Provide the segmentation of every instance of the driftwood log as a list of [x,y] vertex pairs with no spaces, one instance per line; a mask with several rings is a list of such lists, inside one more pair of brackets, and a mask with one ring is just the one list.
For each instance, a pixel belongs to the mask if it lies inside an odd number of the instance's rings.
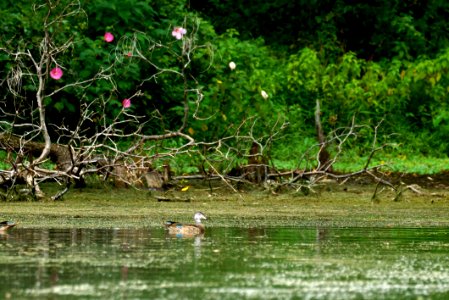
[[[45,197],[40,187],[36,179],[51,175],[45,173],[39,176],[38,172],[33,164],[33,157],[39,157],[45,148],[45,143],[27,140],[20,136],[8,133],[0,133],[0,149],[5,150],[8,154],[5,162],[11,165],[11,170],[1,170],[0,175],[0,185],[12,186],[21,181],[25,182],[30,188],[35,196],[39,198]],[[73,169],[73,154],[68,146],[57,144],[52,144],[48,156],[51,161],[56,164],[56,170],[50,170],[56,172],[61,172],[66,173]],[[75,181],[77,185],[82,184],[78,177]]]
[[[25,154],[22,156],[35,157],[40,155],[44,149],[45,144],[41,142],[31,141],[26,141],[20,136],[7,133],[0,133],[0,148],[8,152],[8,154],[13,153],[23,152]],[[72,154],[68,146],[64,145],[56,144],[52,144],[51,147],[49,157],[57,166],[58,170],[66,170],[71,166],[72,158],[71,160]]]

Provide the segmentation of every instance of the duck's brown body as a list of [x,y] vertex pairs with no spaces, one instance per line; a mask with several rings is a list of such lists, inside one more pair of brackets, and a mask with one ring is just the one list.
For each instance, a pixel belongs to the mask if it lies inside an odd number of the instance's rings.
[[169,234],[173,234],[178,235],[178,234],[185,235],[195,235],[204,233],[206,227],[202,224],[184,224],[176,222],[168,222],[166,223],[166,227],[168,230]]
[[14,222],[8,221],[2,221],[4,222],[0,222],[0,233],[4,233],[5,232],[9,229],[15,226],[16,224]]
[[197,235],[204,234],[205,230],[205,227],[201,222],[202,219],[208,219],[201,212],[197,212],[194,216],[195,224],[183,224],[178,222],[168,221],[165,223],[165,227],[168,229],[168,233],[172,235],[193,236]]

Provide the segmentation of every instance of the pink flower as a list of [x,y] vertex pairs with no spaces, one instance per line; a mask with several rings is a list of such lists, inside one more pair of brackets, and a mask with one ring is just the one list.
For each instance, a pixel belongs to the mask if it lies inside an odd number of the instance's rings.
[[123,109],[124,108],[129,108],[131,105],[131,100],[129,99],[124,99],[122,102]]
[[113,41],[114,39],[114,37],[112,33],[108,32],[107,31],[104,35],[104,40],[109,43]]
[[126,55],[129,57],[132,57],[132,52],[128,52]]
[[172,32],[172,36],[173,36],[177,39],[179,40],[182,39],[183,35],[187,33],[186,29],[185,29],[181,27],[175,27]]
[[58,80],[63,76],[63,72],[61,68],[57,67],[53,68],[50,72],[50,75],[52,79]]

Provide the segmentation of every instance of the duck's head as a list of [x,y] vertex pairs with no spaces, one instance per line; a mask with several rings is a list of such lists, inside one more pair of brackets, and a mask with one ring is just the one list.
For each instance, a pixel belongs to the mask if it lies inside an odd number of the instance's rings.
[[196,212],[194,215],[194,219],[196,223],[201,223],[201,221],[202,219],[207,220],[207,218],[204,214],[200,212]]

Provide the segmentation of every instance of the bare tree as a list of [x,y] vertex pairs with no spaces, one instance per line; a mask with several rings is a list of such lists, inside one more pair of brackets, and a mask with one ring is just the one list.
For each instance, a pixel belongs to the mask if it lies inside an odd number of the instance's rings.
[[[71,176],[70,168],[66,166],[62,169],[52,171],[42,167],[51,155],[56,159],[59,167],[64,165],[72,153],[69,146],[54,145],[51,140],[48,127],[48,119],[46,113],[45,98],[51,98],[69,87],[78,87],[83,88],[97,80],[110,80],[111,74],[108,68],[101,70],[91,79],[69,83],[52,91],[48,91],[47,86],[52,65],[58,66],[54,69],[63,74],[58,62],[58,56],[72,46],[74,40],[70,38],[61,44],[56,44],[51,29],[56,24],[67,18],[78,15],[83,13],[79,1],[73,1],[62,7],[58,7],[59,3],[53,3],[49,1],[44,4],[33,6],[34,11],[46,11],[43,21],[43,37],[38,46],[37,50],[23,49],[0,48],[0,51],[5,52],[15,64],[8,75],[6,82],[12,97],[7,98],[1,112],[6,118],[1,123],[0,145],[9,152],[9,160],[13,169],[6,171],[2,171],[1,181],[15,183],[17,179],[23,179],[32,189],[35,196],[42,197],[44,194],[39,185],[39,179],[64,175]],[[31,99],[28,93],[22,93],[22,80],[25,80],[34,86],[35,93]]]
[[[121,62],[121,55],[116,55],[111,64],[102,68],[90,79],[66,83],[53,90],[48,89],[49,76],[58,79],[62,76],[62,66],[57,57],[73,45],[74,39],[70,38],[61,44],[57,44],[51,29],[53,25],[71,16],[84,14],[79,1],[72,1],[62,8],[60,2],[54,3],[48,1],[44,4],[34,7],[35,11],[46,10],[46,15],[43,21],[43,35],[38,51],[21,50],[3,46],[0,50],[8,55],[14,65],[5,82],[10,90],[10,97],[5,100],[1,113],[6,117],[1,123],[0,146],[9,153],[8,160],[12,169],[1,171],[0,184],[8,184],[12,186],[19,180],[25,181],[36,197],[43,197],[44,193],[38,183],[51,179],[60,182],[64,187],[62,192],[56,194],[53,199],[60,197],[68,188],[73,180],[81,184],[85,175],[91,173],[119,176],[124,183],[133,184],[140,180],[140,174],[145,173],[155,158],[161,159],[185,151],[194,144],[194,139],[184,132],[190,113],[190,95],[194,94],[198,99],[194,101],[198,106],[202,97],[201,91],[189,87],[187,70],[191,61],[193,54],[199,46],[194,44],[195,31],[200,24],[194,23],[190,35],[186,35],[184,28],[178,42],[166,45],[150,40],[150,46],[147,50],[139,48],[136,35],[145,36],[137,31],[130,40],[133,59],[149,64],[155,71],[150,77],[143,80],[142,84],[146,81],[156,81],[161,74],[170,73],[181,78],[184,83],[184,89],[182,97],[184,113],[179,128],[156,134],[146,134],[143,129],[149,118],[163,118],[157,110],[149,117],[130,113],[127,109],[128,104],[115,116],[108,116],[106,111],[112,100],[112,96],[102,95],[90,100],[86,94],[80,98],[80,115],[77,126],[73,128],[60,124],[52,124],[58,137],[53,141],[48,129],[51,119],[46,114],[45,99],[55,97],[60,93],[69,89],[86,90],[91,84],[101,81],[107,81],[114,87],[113,75],[114,67]],[[178,57],[181,67],[176,69],[161,68],[149,58],[152,50],[166,47],[167,52]],[[22,93],[22,82],[26,77],[35,87],[34,99],[30,99]],[[176,138],[177,146],[171,149],[157,150],[154,142]],[[125,100],[130,101],[144,94],[137,87],[136,92]],[[94,131],[86,132],[86,127],[94,123],[99,126]],[[49,169],[45,164],[51,159],[56,165],[57,169]],[[122,51],[126,39],[117,46],[116,51]],[[54,70],[61,73],[58,78],[51,75]],[[127,140],[126,147],[120,144],[123,140]],[[29,112],[21,115],[18,111]],[[173,50],[180,47],[180,51]],[[52,65],[57,67],[51,70]]]

